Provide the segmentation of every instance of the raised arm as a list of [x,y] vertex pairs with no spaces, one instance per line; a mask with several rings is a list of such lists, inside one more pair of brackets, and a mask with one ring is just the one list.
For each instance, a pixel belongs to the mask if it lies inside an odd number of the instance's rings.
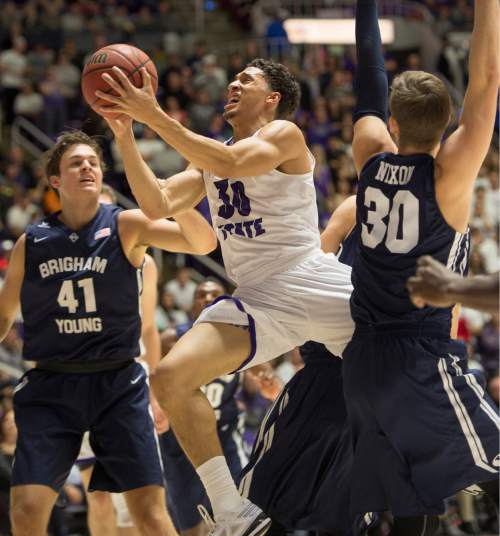
[[358,0],[356,11],[356,39],[357,61],[355,84],[355,91],[357,99],[355,110],[353,115],[354,131],[352,150],[355,165],[358,175],[369,158],[376,154],[386,151],[394,152],[396,148],[386,126],[388,103],[388,82],[384,64],[384,60],[377,11],[377,0]]
[[341,244],[351,231],[355,225],[356,221],[356,196],[349,197],[340,204],[331,216],[327,226],[321,235],[321,247],[325,253],[333,252],[337,253]]
[[23,234],[17,241],[12,251],[4,282],[0,290],[0,341],[2,341],[8,333],[11,328],[20,307],[20,294],[25,272],[25,235]]
[[[230,178],[238,178],[260,174],[270,171],[286,163],[297,161],[299,166],[305,161],[306,168],[309,164],[304,137],[298,127],[292,123],[284,120],[275,120],[265,126],[257,136],[250,137],[228,146],[217,141],[194,133],[166,114],[160,107],[152,91],[150,75],[142,68],[143,88],[136,88],[119,68],[114,67],[113,70],[117,80],[104,73],[103,77],[118,95],[97,91],[96,95],[113,104],[111,109],[115,112],[127,114],[136,120],[145,123],[158,133],[161,138],[197,168],[211,172],[219,177]],[[296,173],[307,172],[308,168]]]
[[441,171],[437,185],[442,190],[446,200],[460,212],[468,214],[473,184],[491,143],[498,100],[498,92],[500,77],[499,0],[475,0],[474,11],[474,26],[471,39],[469,57],[469,81],[457,130],[444,143],[436,159]]
[[138,149],[132,127],[132,121],[129,117],[125,119],[106,119],[114,134],[119,152],[123,160],[125,172],[133,194],[141,209],[148,218],[155,219],[170,217],[185,212],[198,204],[206,194],[202,172],[192,166],[166,180],[159,180],[143,159]]

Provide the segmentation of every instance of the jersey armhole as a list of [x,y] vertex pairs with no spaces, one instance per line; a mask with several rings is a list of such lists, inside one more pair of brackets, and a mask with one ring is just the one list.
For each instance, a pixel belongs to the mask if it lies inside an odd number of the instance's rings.
[[384,152],[380,152],[373,155],[365,162],[360,171],[359,175],[358,180],[360,179],[362,174],[378,159],[384,156],[388,153]]

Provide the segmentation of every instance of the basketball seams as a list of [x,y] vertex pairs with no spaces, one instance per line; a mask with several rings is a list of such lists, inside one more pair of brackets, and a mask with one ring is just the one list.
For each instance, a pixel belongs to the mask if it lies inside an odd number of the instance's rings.
[[[141,69],[145,66],[150,62],[153,61],[149,58],[139,65],[134,67],[132,71],[127,73],[127,78],[129,79]],[[83,73],[83,80],[87,74],[91,74],[95,72],[110,70],[109,64],[108,66],[102,67],[88,71]],[[90,104],[91,107],[100,99],[97,97]],[[104,93],[110,93],[114,89],[110,88],[107,90],[103,90]],[[156,81],[158,78],[148,71],[148,72]],[[133,65],[128,58],[126,59]]]

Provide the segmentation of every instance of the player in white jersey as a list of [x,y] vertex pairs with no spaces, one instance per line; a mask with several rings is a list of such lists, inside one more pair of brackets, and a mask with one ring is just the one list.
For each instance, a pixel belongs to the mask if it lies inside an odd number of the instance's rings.
[[143,88],[135,88],[119,69],[115,69],[116,81],[106,74],[102,76],[116,92],[116,96],[100,92],[95,94],[113,104],[109,109],[126,114],[150,126],[191,164],[187,170],[161,184],[140,157],[131,128],[117,139],[132,190],[143,211],[151,218],[169,217],[196,205],[203,197],[208,196],[214,227],[221,243],[226,270],[238,285],[233,297],[221,297],[202,313],[193,329],[178,342],[158,368],[152,384],[180,443],[198,472],[210,499],[215,519],[213,533],[240,536],[256,536],[267,531],[269,521],[258,508],[241,498],[227,468],[216,433],[216,421],[212,408],[199,388],[219,376],[267,361],[309,340],[323,342],[333,354],[341,355],[352,334],[353,326],[349,311],[350,269],[339,262],[335,256],[321,252],[313,175],[314,162],[299,127],[285,119],[296,110],[299,98],[298,84],[285,67],[275,62],[259,59],[250,63],[229,85],[224,115],[233,128],[233,138],[226,144],[195,134],[162,111],[153,94],[149,75],[142,69]]

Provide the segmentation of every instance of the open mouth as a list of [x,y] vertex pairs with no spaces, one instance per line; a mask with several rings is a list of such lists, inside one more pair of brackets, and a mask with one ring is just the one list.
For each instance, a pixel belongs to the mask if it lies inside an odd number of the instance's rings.
[[79,182],[85,184],[95,184],[95,179],[91,177],[82,177]]
[[226,107],[227,106],[237,104],[240,100],[240,96],[238,95],[232,95],[227,101]]

